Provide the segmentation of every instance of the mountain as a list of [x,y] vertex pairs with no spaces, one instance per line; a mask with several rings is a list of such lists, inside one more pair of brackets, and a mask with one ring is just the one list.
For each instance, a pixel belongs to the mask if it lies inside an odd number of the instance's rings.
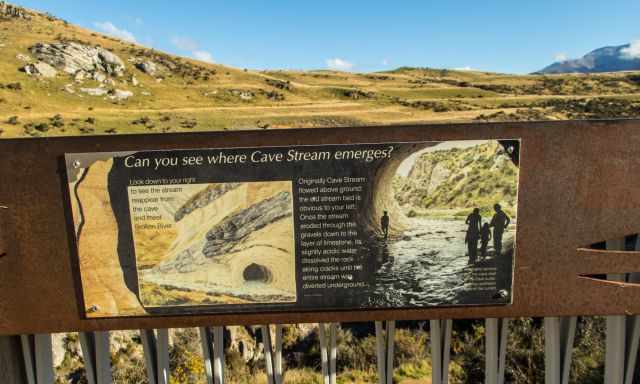
[[640,56],[631,54],[631,44],[602,47],[588,53],[581,58],[556,62],[548,66],[537,72],[543,74],[578,73],[593,73],[640,70]]

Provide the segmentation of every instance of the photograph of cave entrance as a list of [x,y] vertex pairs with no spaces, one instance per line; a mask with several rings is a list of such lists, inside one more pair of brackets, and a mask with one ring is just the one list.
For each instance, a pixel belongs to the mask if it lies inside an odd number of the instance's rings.
[[[519,140],[469,140],[398,145],[394,152],[394,161],[385,162],[375,173],[370,220],[378,218],[370,247],[376,262],[376,277],[370,297],[370,306],[392,307],[427,306],[454,304],[481,304],[509,302],[514,251],[517,202]],[[479,279],[478,273],[495,275],[493,279]]]
[[[388,2],[354,1],[202,2],[16,0],[0,2],[0,384],[107,383],[299,384],[374,383],[421,384],[469,383],[640,384],[640,320],[637,301],[640,269],[629,268],[640,249],[637,176],[640,120],[640,4],[637,0],[504,2]],[[381,167],[366,199],[371,209],[360,217],[357,225],[370,231],[370,247],[380,288],[371,292],[371,305],[444,305],[427,318],[392,321],[385,311],[368,316],[351,313],[350,321],[339,321],[336,312],[297,313],[280,321],[259,313],[244,325],[227,317],[185,316],[166,319],[135,317],[123,321],[86,319],[79,287],[81,283],[68,234],[72,216],[62,191],[68,189],[61,164],[64,153],[85,149],[123,151],[168,149],[190,139],[191,148],[208,148],[211,142],[227,145],[333,144],[380,142],[378,135],[397,137],[422,130],[429,140],[457,140],[457,147],[408,146]],[[472,270],[499,265],[504,271],[521,267],[532,279],[507,281],[492,294],[503,309],[518,301],[536,305],[526,316],[439,316],[472,297],[464,295]],[[565,254],[552,255],[557,264],[543,265],[536,261],[521,265],[513,249],[535,249],[541,257],[572,233],[579,233],[581,265],[546,287],[543,273],[566,272]],[[242,282],[258,293],[282,276],[277,264],[247,262],[224,279]],[[587,211],[590,218],[552,233],[560,201],[565,216]],[[550,314],[544,309],[566,296],[563,283],[576,280],[580,289]],[[502,128],[528,135],[529,141],[515,142],[519,135],[495,136]],[[507,285],[524,285],[529,296],[512,297]],[[525,174],[519,161],[526,153],[535,172]],[[539,195],[550,197],[531,210],[527,204]],[[500,244],[496,243],[495,222],[505,226]],[[561,126],[565,133],[550,138],[544,133]],[[96,235],[108,235],[98,223],[93,222]],[[533,228],[524,216],[542,225]],[[169,291],[159,283],[155,292]]]

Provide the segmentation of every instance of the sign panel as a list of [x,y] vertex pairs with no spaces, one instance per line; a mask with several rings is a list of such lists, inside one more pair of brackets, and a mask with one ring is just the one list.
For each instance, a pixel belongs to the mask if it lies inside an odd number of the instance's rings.
[[418,308],[469,305],[504,305],[512,302],[513,264],[515,251],[520,140],[481,140],[404,142],[366,144],[78,153],[65,154],[85,317],[89,318],[201,313],[229,313]]

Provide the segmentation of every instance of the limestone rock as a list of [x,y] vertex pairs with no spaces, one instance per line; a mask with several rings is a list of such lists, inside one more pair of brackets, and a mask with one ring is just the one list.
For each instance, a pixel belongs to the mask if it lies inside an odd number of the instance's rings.
[[158,65],[154,62],[149,60],[146,60],[146,61],[136,64],[136,68],[137,68],[143,72],[153,77],[157,77],[155,76],[159,74],[159,69]]
[[20,53],[19,52],[16,56],[17,59],[24,62],[31,62],[32,60],[32,58],[27,55]]
[[4,1],[0,1],[0,18],[19,18],[27,20],[31,20],[31,16],[24,8],[7,3]]
[[21,69],[29,75],[39,77],[48,78],[52,78],[57,75],[57,71],[50,65],[44,62],[38,62],[36,63],[28,64]]
[[140,84],[138,80],[135,76],[131,76],[131,84],[135,87],[136,87]]
[[113,100],[119,101],[126,100],[133,96],[133,92],[126,90],[115,89],[114,91],[110,92],[110,94],[109,98]]
[[104,88],[96,87],[98,88],[80,88],[80,91],[87,94],[91,96],[102,96],[107,94],[108,90]]
[[29,49],[32,55],[41,60],[69,74],[74,75],[80,70],[91,73],[100,72],[113,76],[119,76],[123,75],[125,68],[123,61],[116,55],[105,49],[99,46],[93,47],[74,42],[56,42],[54,43],[39,43],[33,46]]

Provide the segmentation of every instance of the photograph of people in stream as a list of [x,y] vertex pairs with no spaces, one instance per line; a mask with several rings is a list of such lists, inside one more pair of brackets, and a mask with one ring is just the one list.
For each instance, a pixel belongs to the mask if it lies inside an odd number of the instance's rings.
[[393,201],[385,206],[379,215],[379,231],[370,239],[375,259],[374,267],[375,277],[371,288],[369,305],[377,307],[420,307],[469,304],[502,304],[510,302],[517,213],[519,140],[483,140],[437,142],[410,155],[397,167],[392,186]]

